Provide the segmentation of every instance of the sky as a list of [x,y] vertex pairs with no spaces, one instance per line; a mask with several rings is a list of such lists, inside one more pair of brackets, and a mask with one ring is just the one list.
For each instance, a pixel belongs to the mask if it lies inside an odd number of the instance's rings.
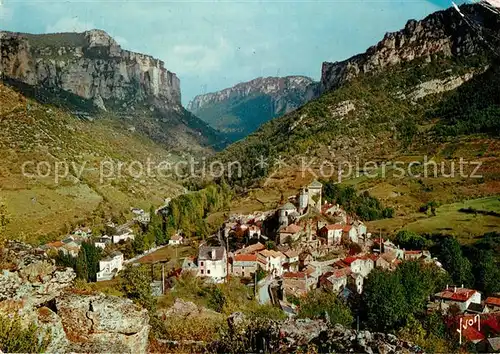
[[121,44],[122,48],[152,55],[164,61],[167,69],[177,74],[181,81],[182,102],[185,106],[195,95],[220,90],[262,76],[304,75],[320,80],[322,62],[342,60],[361,52],[381,40],[386,32],[400,30],[409,19],[420,19],[437,10],[451,6],[451,0],[297,0],[293,1],[267,0],[224,1],[106,0],[0,0],[0,29],[19,32],[41,33],[60,32],[79,32],[95,28],[103,29],[109,33]]

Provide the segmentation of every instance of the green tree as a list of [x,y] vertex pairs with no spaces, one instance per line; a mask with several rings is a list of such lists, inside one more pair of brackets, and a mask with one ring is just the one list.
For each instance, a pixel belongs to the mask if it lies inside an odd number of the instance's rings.
[[397,232],[394,242],[402,248],[405,248],[411,250],[418,250],[425,249],[428,244],[427,240],[423,237],[413,232],[405,230]]
[[145,308],[151,313],[154,313],[156,309],[156,301],[151,292],[151,279],[149,275],[149,272],[146,266],[140,265],[142,266],[128,266],[123,270],[121,278],[121,288],[128,298],[139,304]]
[[299,314],[297,315],[301,318],[309,318],[313,319],[329,317],[331,323],[334,324],[338,323],[348,327],[352,326],[353,317],[349,308],[344,303],[340,301],[335,293],[329,291],[325,291],[321,289],[318,289],[313,291],[308,292],[304,299],[300,300]]
[[222,312],[225,304],[226,304],[226,298],[222,290],[217,286],[212,286],[208,291],[208,307],[218,312]]
[[4,199],[0,197],[0,246],[4,239],[3,234],[6,226],[7,226],[10,221],[10,219],[9,214],[7,209],[7,205]]
[[447,236],[442,238],[438,244],[438,257],[444,267],[449,273],[453,281],[458,285],[464,284],[466,286],[472,286],[474,282],[474,277],[472,271],[472,266],[469,260],[463,256],[460,245],[454,237]]
[[85,248],[82,247],[80,250],[76,259],[75,266],[75,271],[78,278],[87,281],[89,276],[87,259],[86,252]]
[[0,351],[7,353],[43,353],[45,350],[49,342],[49,338],[46,334],[42,333],[38,327],[34,323],[27,326],[23,325],[19,317],[16,316],[12,318],[6,316],[0,315]]
[[405,290],[402,284],[400,276],[397,272],[392,272],[375,269],[371,272],[366,280],[363,293],[363,302],[366,314],[366,319],[370,328],[383,331],[391,330],[403,323],[406,317],[408,306],[405,297]]
[[140,233],[138,234],[137,234],[132,242],[132,247],[136,255],[138,254],[142,254],[146,249],[146,240],[145,235],[144,235]]

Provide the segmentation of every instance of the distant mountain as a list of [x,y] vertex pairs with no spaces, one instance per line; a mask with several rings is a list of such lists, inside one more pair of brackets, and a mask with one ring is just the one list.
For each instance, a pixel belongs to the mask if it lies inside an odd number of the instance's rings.
[[186,151],[211,150],[211,146],[218,143],[219,139],[215,131],[183,108],[181,102],[180,82],[176,75],[164,68],[164,62],[147,55],[124,50],[106,32],[99,30],[92,30],[82,33],[31,34],[5,32],[0,32],[0,73],[4,82],[19,89],[25,94],[40,101],[68,108],[84,117],[97,118],[105,112],[109,112],[126,125],[131,126],[168,147]]
[[196,96],[188,105],[187,109],[213,127],[226,135],[230,141],[235,141],[248,135],[254,131],[262,124],[274,118],[290,112],[296,109],[317,96],[318,84],[308,77],[300,76],[290,76],[286,77],[274,77],[258,78],[217,92]]
[[[272,162],[274,158],[286,159],[290,168],[299,167],[302,156],[309,158],[313,155],[318,164],[325,158],[335,166],[341,162],[382,158],[410,152],[434,156],[442,149],[456,149],[455,145],[449,146],[443,143],[453,139],[456,143],[477,135],[484,136],[485,141],[500,134],[500,91],[498,82],[500,42],[497,34],[500,29],[500,16],[479,5],[462,5],[461,10],[465,18],[452,8],[434,13],[420,21],[410,20],[401,31],[386,34],[383,40],[363,53],[341,62],[323,64],[320,97],[292,112],[267,123],[245,139],[231,145],[219,155],[220,159],[240,162],[245,170],[239,184],[247,185],[260,181],[274,170],[272,165],[263,169],[254,167],[258,159]],[[310,168],[320,168],[319,164]]]

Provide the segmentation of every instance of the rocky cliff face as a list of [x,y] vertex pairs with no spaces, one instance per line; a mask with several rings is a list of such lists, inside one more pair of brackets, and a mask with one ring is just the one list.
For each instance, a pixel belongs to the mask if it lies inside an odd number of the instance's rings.
[[188,104],[188,109],[213,127],[229,135],[232,141],[241,138],[251,133],[261,125],[271,119],[285,114],[294,110],[317,96],[318,84],[308,77],[298,76],[290,76],[288,77],[275,77],[259,78],[216,92],[197,96]]
[[42,101],[65,106],[84,116],[97,115],[102,111],[111,110],[115,116],[158,142],[165,143],[170,147],[179,147],[183,149],[213,144],[216,139],[216,133],[199,119],[185,110],[181,104],[180,82],[176,75],[165,68],[163,62],[150,56],[122,49],[114,39],[102,30],[92,30],[82,33],[32,34],[0,32],[0,77],[6,82],[19,88],[26,94]]
[[131,300],[100,294],[83,294],[70,291],[76,275],[71,268],[58,269],[44,252],[18,242],[9,242],[0,253],[0,263],[2,270],[0,277],[0,313],[10,316],[17,314],[25,323],[35,323],[40,330],[41,338],[48,334],[49,342],[46,352],[75,352],[98,353],[102,352],[139,353],[147,353],[149,329],[149,317],[147,311],[133,304]]
[[0,70],[3,75],[32,86],[45,86],[51,88],[57,87],[86,99],[95,100],[140,101],[149,98],[155,98],[171,105],[180,105],[180,82],[175,74],[165,69],[163,62],[150,56],[121,49],[117,42],[102,30],[92,30],[82,33],[66,33],[46,35],[37,35],[0,32],[1,47]]
[[389,33],[377,44],[371,47],[364,53],[343,61],[333,63],[323,62],[320,92],[336,89],[358,75],[380,71],[395,64],[405,63],[418,59],[425,61],[430,61],[437,56],[448,57],[454,56],[458,57],[483,54],[496,38],[489,31],[497,31],[500,25],[500,19],[480,5],[468,5],[460,7],[465,19],[453,8],[434,13],[420,21],[411,20],[407,22],[405,28],[397,32]]

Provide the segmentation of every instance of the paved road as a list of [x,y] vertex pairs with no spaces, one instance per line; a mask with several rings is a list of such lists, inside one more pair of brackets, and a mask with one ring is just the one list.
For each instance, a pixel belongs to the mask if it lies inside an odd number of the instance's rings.
[[273,282],[273,278],[270,276],[268,276],[263,284],[259,287],[258,291],[259,301],[260,304],[267,304],[271,302],[270,294],[269,292],[269,288],[272,282]]

